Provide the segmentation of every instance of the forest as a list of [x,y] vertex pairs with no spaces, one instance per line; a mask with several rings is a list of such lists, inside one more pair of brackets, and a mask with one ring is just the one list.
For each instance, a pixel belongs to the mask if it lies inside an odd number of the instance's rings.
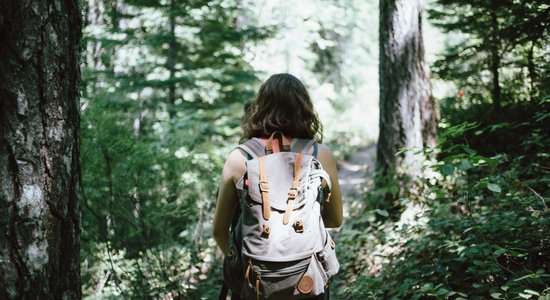
[[336,157],[343,198],[343,225],[330,231],[341,268],[330,284],[330,299],[550,299],[550,2],[543,0],[262,0],[78,0],[18,1],[0,0],[0,299],[218,299],[223,282],[223,254],[214,241],[212,224],[221,172],[228,154],[239,144],[243,135],[241,125],[246,106],[253,100],[261,84],[272,74],[291,73],[306,85],[323,126],[323,141]]

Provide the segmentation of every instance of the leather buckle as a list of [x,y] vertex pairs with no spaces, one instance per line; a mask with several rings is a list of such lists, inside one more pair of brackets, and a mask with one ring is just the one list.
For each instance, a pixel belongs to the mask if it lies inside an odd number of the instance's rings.
[[263,224],[262,227],[262,232],[261,236],[264,238],[268,238],[270,233],[270,229],[269,225],[265,224]]
[[302,233],[304,230],[303,222],[300,218],[299,220],[295,221],[294,226],[295,231],[298,233]]
[[267,181],[260,181],[259,187],[261,192],[268,192],[269,190],[269,185]]
[[289,200],[293,200],[297,198],[298,192],[296,188],[291,188],[288,195]]

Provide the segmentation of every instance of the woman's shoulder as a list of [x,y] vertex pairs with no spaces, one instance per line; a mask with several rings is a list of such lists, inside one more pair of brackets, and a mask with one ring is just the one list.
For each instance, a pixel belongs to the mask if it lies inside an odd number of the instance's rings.
[[226,165],[232,165],[230,166],[243,164],[246,160],[246,156],[241,149],[237,148],[234,148],[229,154],[226,160]]
[[246,158],[242,151],[237,148],[232,150],[228,156],[224,165],[223,170],[224,177],[231,178],[235,183],[246,171]]
[[324,152],[328,153],[332,153],[329,147],[325,144],[321,143],[317,143],[318,147],[318,149],[319,153]]

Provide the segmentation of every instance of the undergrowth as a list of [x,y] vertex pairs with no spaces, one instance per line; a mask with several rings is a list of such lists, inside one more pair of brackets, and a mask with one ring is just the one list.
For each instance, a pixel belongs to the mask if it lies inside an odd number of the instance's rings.
[[437,152],[437,159],[425,163],[424,176],[416,181],[394,204],[397,210],[376,210],[369,206],[369,200],[377,191],[371,192],[352,204],[349,210],[351,214],[335,238],[339,243],[338,254],[342,264],[341,275],[333,284],[337,299],[550,299],[550,212],[547,194],[550,183],[550,125],[550,102],[546,100],[531,107],[509,107],[508,115],[481,123],[462,118],[441,127],[439,147],[428,150]]

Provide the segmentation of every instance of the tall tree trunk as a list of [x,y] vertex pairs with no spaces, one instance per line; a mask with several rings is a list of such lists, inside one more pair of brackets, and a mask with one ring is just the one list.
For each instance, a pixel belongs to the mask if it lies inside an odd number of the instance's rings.
[[79,252],[80,220],[79,200],[77,190],[80,178],[79,147],[79,111],[78,84],[80,76],[79,67],[79,46],[81,35],[81,21],[79,0],[51,1],[17,0],[19,1],[0,1],[0,299],[77,299],[81,298]]
[[535,84],[537,80],[537,74],[536,67],[534,61],[534,51],[535,43],[531,41],[531,45],[528,50],[527,57],[527,66],[530,84],[530,98],[531,102],[535,97],[533,97],[537,94],[536,92],[536,88]]
[[377,182],[381,183],[398,173],[414,177],[419,174],[423,156],[407,152],[395,155],[402,148],[410,148],[421,149],[434,146],[436,134],[436,124],[438,117],[436,106],[431,96],[428,68],[424,59],[424,50],[421,27],[423,6],[421,0],[380,0],[380,39],[379,68],[380,94],[380,129],[377,150],[377,165],[378,173]]
[[492,36],[490,44],[491,54],[491,70],[493,77],[493,81],[492,98],[494,107],[496,111],[500,110],[501,104],[501,92],[499,74],[500,63],[499,44],[500,44],[498,22],[496,13],[493,9],[491,12],[492,32]]
[[175,31],[176,25],[176,0],[170,0],[169,21],[169,49],[167,61],[167,67],[169,71],[169,102],[168,106],[169,110],[169,114],[171,119],[175,118],[176,114],[176,94],[175,75],[176,53],[177,47]]

